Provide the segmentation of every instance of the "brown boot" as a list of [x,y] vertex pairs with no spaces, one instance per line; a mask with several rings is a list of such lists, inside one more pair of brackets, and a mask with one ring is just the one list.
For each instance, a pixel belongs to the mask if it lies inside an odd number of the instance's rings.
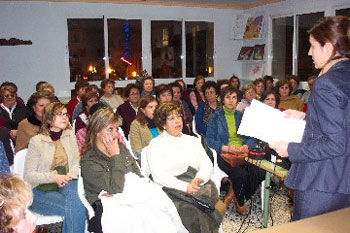
[[234,196],[233,200],[235,207],[237,211],[240,215],[245,216],[249,213],[248,212],[245,206],[244,205],[240,206],[236,197]]
[[226,206],[226,208],[228,208],[230,204],[235,197],[234,191],[232,187],[232,184],[230,184],[228,191],[224,199],[224,201],[223,201]]

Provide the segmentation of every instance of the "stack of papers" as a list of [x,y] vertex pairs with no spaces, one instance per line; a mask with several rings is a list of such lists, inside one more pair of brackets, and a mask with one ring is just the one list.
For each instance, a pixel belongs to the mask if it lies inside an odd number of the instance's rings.
[[240,135],[244,135],[258,139],[268,143],[283,141],[290,142],[301,142],[306,122],[303,120],[291,118],[286,118],[284,113],[277,109],[275,109],[257,100],[253,100],[250,106],[245,109],[243,117],[239,128],[237,133]]

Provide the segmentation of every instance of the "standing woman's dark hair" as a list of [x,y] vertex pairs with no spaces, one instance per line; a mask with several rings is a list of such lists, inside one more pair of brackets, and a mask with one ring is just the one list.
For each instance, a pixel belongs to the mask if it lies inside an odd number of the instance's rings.
[[284,112],[291,117],[299,119],[305,118],[306,122],[301,143],[289,142],[280,142],[270,143],[270,147],[283,157],[288,157],[292,164],[285,182],[287,187],[294,190],[294,205],[293,220],[298,220],[345,208],[350,207],[350,190],[349,186],[350,176],[350,140],[350,121],[349,117],[350,111],[350,94],[349,90],[350,84],[350,18],[341,16],[331,16],[319,20],[309,31],[310,50],[308,54],[314,61],[315,68],[322,69],[314,84],[308,102],[306,114],[301,112],[288,110]]

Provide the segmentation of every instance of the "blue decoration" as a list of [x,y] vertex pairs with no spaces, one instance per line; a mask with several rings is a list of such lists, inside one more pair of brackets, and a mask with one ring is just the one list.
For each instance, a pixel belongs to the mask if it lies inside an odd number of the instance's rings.
[[128,58],[130,54],[129,53],[129,24],[127,19],[126,18],[124,25],[124,38],[125,52],[124,56]]

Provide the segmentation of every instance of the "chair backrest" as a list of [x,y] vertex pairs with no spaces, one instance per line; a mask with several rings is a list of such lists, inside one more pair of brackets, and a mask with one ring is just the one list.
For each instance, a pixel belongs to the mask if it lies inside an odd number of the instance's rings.
[[200,139],[201,139],[201,135],[199,134],[198,133],[196,129],[195,116],[193,116],[192,125],[192,132]]
[[87,209],[88,213],[88,218],[90,219],[95,216],[95,213],[92,207],[88,201],[87,200],[85,195],[85,191],[84,186],[83,179],[81,175],[81,169],[79,169],[78,186],[78,195],[85,208]]
[[25,160],[27,152],[28,148],[21,150],[16,153],[14,157],[13,172],[14,173],[20,175],[23,179],[24,171]]
[[74,119],[72,123],[72,130],[74,133],[75,135],[76,131],[75,132],[76,124],[76,119]]
[[222,178],[227,177],[229,176],[226,173],[220,169],[218,165],[218,161],[217,156],[218,158],[217,152],[213,149],[209,147],[213,155],[214,161],[213,176],[212,174],[211,180],[215,183],[220,193],[221,182]]
[[148,162],[147,155],[148,146],[147,146],[143,148],[141,152],[141,174],[145,177],[149,177],[151,173],[151,171],[150,171]]

